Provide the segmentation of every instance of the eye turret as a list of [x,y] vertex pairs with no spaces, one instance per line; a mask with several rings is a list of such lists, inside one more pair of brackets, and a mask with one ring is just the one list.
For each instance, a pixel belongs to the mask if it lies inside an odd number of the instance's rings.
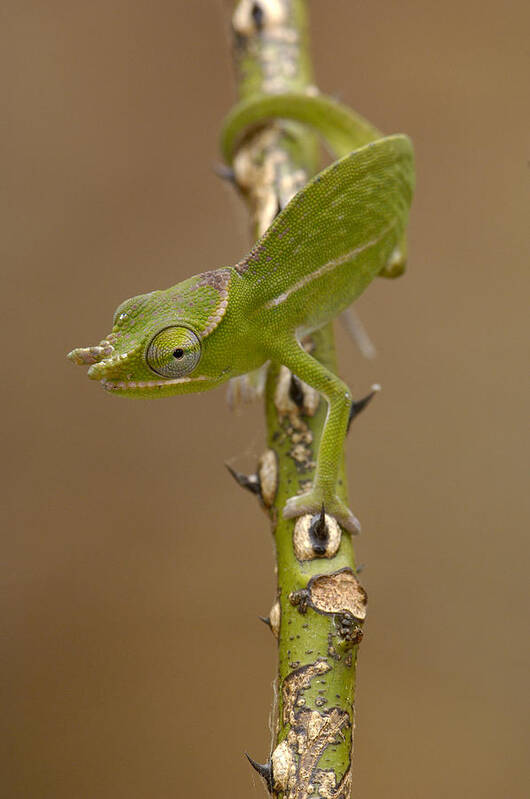
[[201,343],[195,333],[187,327],[179,326],[172,326],[164,329],[155,335],[147,348],[146,359],[148,365],[153,372],[168,378],[178,378],[189,374],[197,365],[201,356]]

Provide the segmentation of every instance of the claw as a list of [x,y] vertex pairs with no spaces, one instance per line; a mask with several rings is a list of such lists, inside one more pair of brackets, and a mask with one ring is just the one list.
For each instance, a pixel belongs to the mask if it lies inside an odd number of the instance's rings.
[[355,515],[347,508],[348,512],[347,516],[336,514],[330,514],[334,515],[340,525],[349,532],[354,535],[361,534],[361,526],[359,521]]
[[[321,514],[322,502],[322,494],[311,491],[307,493],[293,497],[288,499],[284,508],[283,513],[284,518],[294,518],[306,514],[314,515]],[[358,534],[361,530],[360,523],[347,505],[336,496],[331,496],[325,500],[325,513],[334,517],[340,526],[344,529],[353,534]]]

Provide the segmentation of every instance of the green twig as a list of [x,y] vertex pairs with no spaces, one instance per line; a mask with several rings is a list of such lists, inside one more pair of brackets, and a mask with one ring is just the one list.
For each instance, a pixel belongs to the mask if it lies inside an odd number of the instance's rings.
[[[331,799],[348,799],[351,789],[351,762],[354,715],[353,710],[357,645],[361,638],[367,596],[356,578],[352,541],[330,517],[302,517],[295,521],[283,519],[282,510],[287,498],[306,489],[312,478],[326,407],[315,392],[294,378],[286,368],[273,363],[269,366],[265,391],[268,448],[260,460],[257,477],[251,478],[252,490],[258,487],[273,524],[276,545],[278,587],[269,622],[278,644],[279,663],[271,756],[263,766],[254,763],[273,795],[297,799],[315,796]],[[306,91],[312,79],[307,30],[306,0],[238,0],[233,7],[232,25],[239,100],[249,100],[259,95]],[[318,168],[318,150],[314,132],[301,124],[276,119],[253,129],[240,141],[233,160],[233,179],[248,204],[255,236],[265,231],[275,216]],[[336,370],[333,330],[330,324],[306,341],[314,355],[330,368]],[[346,483],[343,463],[340,472],[339,492],[346,501]]]

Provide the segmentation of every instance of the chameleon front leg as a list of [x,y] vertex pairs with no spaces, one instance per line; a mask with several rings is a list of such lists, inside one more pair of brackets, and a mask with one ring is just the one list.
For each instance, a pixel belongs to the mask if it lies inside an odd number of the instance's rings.
[[313,515],[321,511],[323,505],[327,513],[334,516],[342,527],[352,533],[360,533],[360,525],[356,517],[343,501],[337,496],[337,481],[352,401],[352,395],[346,384],[303,349],[295,337],[290,337],[277,343],[271,356],[289,368],[296,376],[319,392],[328,401],[328,411],[321,437],[312,489],[307,493],[291,497],[287,502],[284,509],[284,518],[291,518],[308,513]]

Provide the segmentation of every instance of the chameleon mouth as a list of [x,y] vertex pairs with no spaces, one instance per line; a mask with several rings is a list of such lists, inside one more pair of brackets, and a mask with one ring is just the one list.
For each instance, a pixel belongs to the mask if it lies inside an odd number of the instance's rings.
[[198,376],[194,377],[185,377],[172,379],[140,381],[113,381],[106,379],[101,379],[100,382],[104,389],[111,392],[116,392],[140,389],[160,389],[168,386],[208,380],[207,376]]

